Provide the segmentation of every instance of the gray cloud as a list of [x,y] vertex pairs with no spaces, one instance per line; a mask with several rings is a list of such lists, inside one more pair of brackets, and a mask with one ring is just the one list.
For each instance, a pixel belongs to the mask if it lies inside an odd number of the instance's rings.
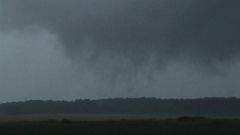
[[[193,97],[197,95],[221,95],[233,95],[239,87],[235,81],[237,77],[233,73],[238,74],[238,69],[231,66],[238,67],[240,48],[239,44],[240,40],[238,36],[240,32],[239,26],[240,22],[239,9],[240,2],[237,0],[185,0],[183,1],[175,0],[64,0],[0,0],[0,29],[1,33],[15,33],[13,31],[28,33],[40,30],[45,30],[45,34],[54,35],[54,43],[49,41],[47,37],[39,36],[43,40],[47,40],[45,47],[46,49],[55,50],[48,47],[54,44],[64,51],[65,57],[60,56],[51,60],[64,64],[58,66],[49,64],[48,73],[60,74],[57,78],[46,77],[49,79],[56,80],[52,84],[62,84],[51,87],[49,83],[44,82],[44,89],[59,89],[63,93],[67,93],[62,89],[73,89],[74,93],[81,89],[86,89],[82,97],[132,96],[136,95],[155,96],[156,93],[165,97]],[[35,57],[41,59],[45,64],[40,65],[37,62],[30,72],[38,74],[43,74],[38,69],[44,65],[49,61],[44,58]],[[28,58],[21,55],[21,61],[14,57],[13,63],[17,61],[33,65],[34,58],[27,61]],[[19,46],[25,46],[28,56],[35,55],[34,50],[28,48],[36,48],[32,46],[26,46],[20,41]],[[32,84],[38,83],[30,87],[22,86],[27,89],[41,88],[38,82],[42,82],[43,78],[32,82],[28,79]],[[78,71],[74,70],[65,58],[73,59],[74,63],[78,67]],[[222,73],[221,76],[209,76],[214,73]],[[20,66],[17,70],[21,73],[24,68]],[[18,48],[15,44],[11,50],[15,50]],[[25,34],[32,40],[36,38]],[[44,55],[51,57],[51,52]],[[63,82],[68,82],[63,88]],[[27,74],[26,79],[32,75]],[[36,43],[38,45],[42,46],[42,43]],[[205,89],[204,93],[199,89]],[[72,99],[75,95],[69,95]],[[58,79],[63,77],[68,76],[64,79]],[[213,84],[223,84],[218,86]],[[206,92],[211,88],[211,92]],[[21,74],[15,76],[24,76]],[[59,66],[64,68],[58,69]],[[205,70],[203,74],[202,69]],[[87,93],[92,90],[93,92]]]
[[68,54],[78,56],[82,53],[83,48],[83,43],[86,38],[90,40],[94,46],[96,51],[92,56],[93,58],[102,55],[116,56],[123,55],[137,64],[141,64],[149,60],[150,54],[153,54],[159,62],[160,61],[181,55],[193,58],[196,61],[209,64],[219,61],[225,61],[239,54],[240,49],[239,44],[240,42],[238,36],[240,34],[239,25],[240,20],[239,15],[240,11],[238,7],[240,3],[238,0],[233,0],[229,1],[223,0],[199,0],[195,1],[189,0],[184,1],[172,0],[152,0],[148,1],[144,0],[125,0],[121,1],[105,0],[101,1],[93,0],[72,0],[68,1],[62,0],[41,0],[37,1],[27,0],[20,1],[12,0],[7,1],[1,1],[3,18],[1,19],[1,23],[4,28],[8,26],[12,28],[22,28],[33,25],[46,28],[57,34]]

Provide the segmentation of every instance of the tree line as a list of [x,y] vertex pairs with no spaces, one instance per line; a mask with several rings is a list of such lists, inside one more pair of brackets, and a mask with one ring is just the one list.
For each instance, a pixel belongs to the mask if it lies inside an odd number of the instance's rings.
[[128,114],[151,115],[178,116],[215,116],[236,117],[240,116],[240,99],[236,98],[212,98],[190,99],[169,99],[147,98],[115,98],[113,99],[103,99],[95,100],[81,99],[73,101],[55,101],[49,100],[45,101],[37,100],[31,100],[23,102],[16,102],[6,103],[0,104],[0,114],[14,115],[23,114],[52,114],[56,113],[71,114],[77,114],[75,113],[84,114]]

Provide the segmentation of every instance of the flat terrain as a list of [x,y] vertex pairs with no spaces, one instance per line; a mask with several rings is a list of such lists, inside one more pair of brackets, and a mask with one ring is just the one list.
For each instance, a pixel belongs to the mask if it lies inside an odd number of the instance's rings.
[[[1,119],[0,128],[0,134],[3,135],[13,134],[22,135],[20,134],[29,135],[82,135],[107,135],[111,134],[118,135],[152,135],[150,134],[157,135],[234,135],[232,134],[240,135],[240,119],[211,119],[200,117],[186,117],[162,119],[158,118],[147,118],[139,119],[140,117],[135,116],[135,118],[127,117],[123,119],[117,118],[107,120],[108,116],[102,116],[102,119],[98,119],[94,120],[94,118],[90,119],[81,119],[80,118],[75,120],[69,118],[75,118],[78,116],[72,116],[67,118],[63,118],[59,115],[47,119],[47,116],[42,116],[38,118],[36,114],[35,119],[32,115],[23,120],[24,116],[16,116],[11,119],[7,120],[10,116]],[[18,117],[18,119],[13,119]]]
[[[97,121],[116,120],[120,120],[124,119],[129,120],[144,120],[155,119],[170,118],[174,118],[174,117],[168,116],[149,115],[144,115],[118,114],[33,114],[29,115],[0,115],[0,123],[3,123],[28,121],[32,122],[33,121],[47,121],[52,119],[55,120],[59,121],[63,119],[64,118],[73,121]],[[175,117],[176,118],[176,115]]]

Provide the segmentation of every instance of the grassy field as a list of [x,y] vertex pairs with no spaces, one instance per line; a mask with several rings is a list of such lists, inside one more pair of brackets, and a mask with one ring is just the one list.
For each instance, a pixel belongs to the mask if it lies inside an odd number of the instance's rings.
[[111,134],[118,135],[165,135],[230,135],[234,134],[239,135],[240,133],[240,119],[211,119],[200,117],[186,117],[162,119],[149,119],[147,118],[143,119],[132,118],[126,119],[113,119],[109,120],[105,119],[92,120],[75,120],[63,118],[58,117],[57,119],[47,119],[43,120],[26,118],[26,120],[19,119],[14,121],[14,120],[7,121],[7,116],[4,121],[1,121],[0,126],[0,134],[3,135],[13,134],[22,135],[20,134],[29,135],[91,135],[107,135]]

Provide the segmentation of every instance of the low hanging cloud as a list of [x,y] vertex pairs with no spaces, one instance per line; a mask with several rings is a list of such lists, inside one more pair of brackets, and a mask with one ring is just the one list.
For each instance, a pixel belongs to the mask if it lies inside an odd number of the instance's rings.
[[[24,39],[31,38],[30,34],[39,31],[39,38],[45,40],[54,37],[54,43],[50,42],[46,42],[43,48],[44,52],[48,49],[54,50],[50,44],[53,44],[64,51],[64,58],[61,56],[63,65],[63,69],[58,69],[59,66],[49,64],[49,73],[55,69],[64,70],[64,74],[58,72],[60,81],[56,78],[53,84],[58,84],[54,89],[74,89],[75,93],[79,89],[87,91],[80,93],[85,97],[89,97],[134,96],[151,96],[160,95],[163,97],[190,97],[211,95],[229,96],[235,94],[240,86],[235,81],[240,72],[237,67],[239,67],[240,41],[238,35],[240,35],[240,17],[239,0],[186,0],[182,1],[178,0],[0,0],[0,34],[17,32],[19,37],[21,32],[28,36]],[[78,71],[73,70],[70,63],[66,62],[69,57],[79,68]],[[211,76],[214,73],[222,73],[221,69],[225,69],[229,66],[226,72],[221,77]],[[29,55],[34,55],[37,50],[26,47]],[[67,82],[68,86],[62,87],[59,82]],[[51,37],[45,37],[42,31]],[[30,40],[33,44],[36,36]],[[20,47],[25,43],[20,42],[18,46]],[[39,68],[32,68],[33,72]],[[15,37],[10,34],[11,40]],[[70,99],[78,94],[73,94]],[[34,89],[35,85],[29,88]],[[63,95],[67,94],[62,90]],[[64,76],[69,76],[61,80]],[[41,45],[41,42],[35,45]],[[60,61],[60,55],[57,61]],[[41,82],[41,79],[35,82]],[[48,61],[45,57],[44,61]],[[204,73],[200,70],[204,69]]]
[[199,0],[194,1],[190,0],[183,1],[173,0],[125,0],[121,1],[111,0],[67,0],[40,0],[36,1],[30,0],[24,0],[20,1],[14,0],[1,1],[1,19],[0,21],[2,28],[9,29],[9,28],[22,29],[26,27],[43,27],[56,34],[61,42],[66,52],[71,56],[76,57],[80,56],[87,47],[91,47],[95,50],[91,57],[96,59],[100,56],[118,57],[122,55],[136,64],[142,64],[147,61],[153,56],[159,62],[165,61],[172,58],[182,56],[190,58],[197,62],[208,64],[227,61],[234,57],[238,56],[240,51],[239,43],[240,43],[238,36],[240,33],[239,25],[240,19],[239,15],[240,11],[238,7],[240,4],[239,0],[211,0],[207,1]]

